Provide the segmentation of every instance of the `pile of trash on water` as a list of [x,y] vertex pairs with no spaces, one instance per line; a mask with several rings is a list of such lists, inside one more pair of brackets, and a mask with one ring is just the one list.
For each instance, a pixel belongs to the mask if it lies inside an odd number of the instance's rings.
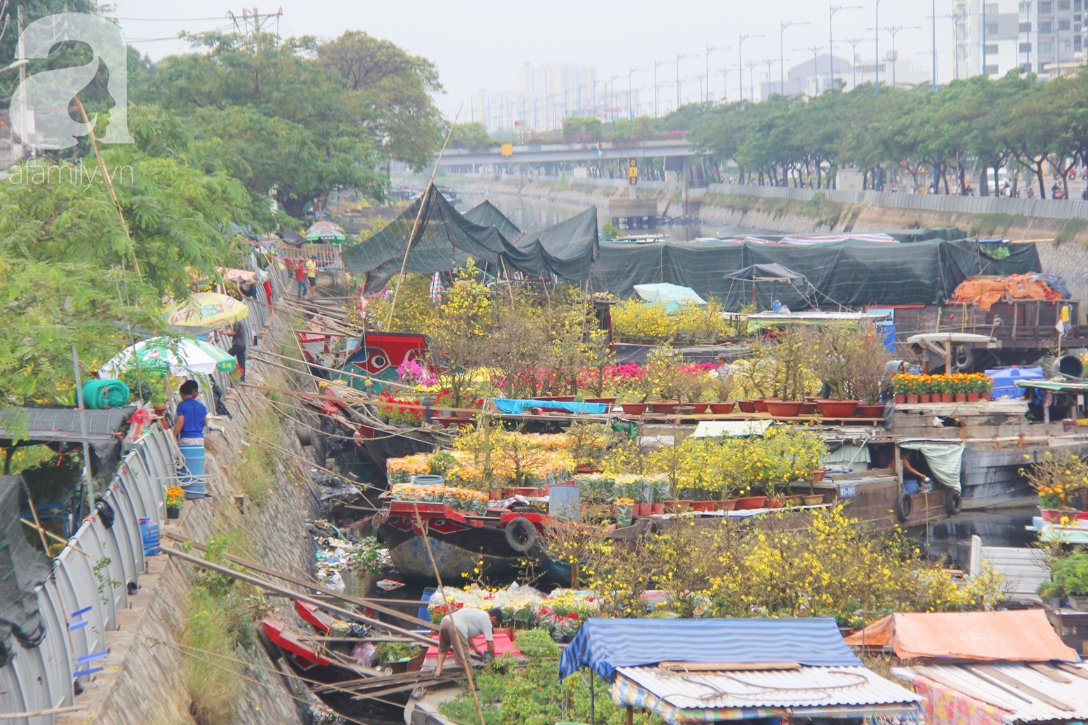
[[377,574],[388,568],[391,564],[388,551],[372,537],[356,538],[325,520],[319,520],[308,523],[308,529],[314,540],[316,549],[315,558],[315,576],[323,586],[334,591],[341,592],[345,589],[343,572],[347,571],[362,574]]

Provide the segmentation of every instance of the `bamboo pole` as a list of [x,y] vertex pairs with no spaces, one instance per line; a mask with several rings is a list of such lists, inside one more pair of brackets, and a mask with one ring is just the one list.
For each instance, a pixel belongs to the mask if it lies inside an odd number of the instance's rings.
[[386,329],[391,329],[399,291],[404,279],[409,253],[414,242],[421,222],[427,199],[433,188],[435,178],[437,171],[463,108],[463,103],[457,113],[451,125],[439,154],[424,192],[420,199],[420,207],[411,231],[398,277],[398,283],[394,292],[386,325]]
[[269,591],[307,603],[346,618],[402,635],[428,646],[435,644],[435,640],[419,634],[331,604],[307,595],[295,592],[262,579],[241,573],[168,547],[160,547],[163,553],[189,563],[259,587]]

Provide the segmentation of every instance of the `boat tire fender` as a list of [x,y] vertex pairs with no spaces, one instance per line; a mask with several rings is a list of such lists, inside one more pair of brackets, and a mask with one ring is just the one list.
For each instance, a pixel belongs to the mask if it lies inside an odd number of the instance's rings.
[[903,523],[907,522],[911,519],[913,512],[913,498],[907,493],[901,491],[895,503],[895,513],[898,520]]
[[505,528],[504,533],[507,542],[512,549],[519,553],[527,553],[534,547],[538,539],[538,533],[534,525],[526,517],[517,517],[510,521]]
[[961,492],[951,489],[947,489],[945,497],[945,508],[947,513],[951,516],[958,515],[962,509],[962,497]]
[[295,428],[296,436],[301,446],[304,447],[310,446],[312,442],[312,433],[310,428],[300,425],[296,425]]

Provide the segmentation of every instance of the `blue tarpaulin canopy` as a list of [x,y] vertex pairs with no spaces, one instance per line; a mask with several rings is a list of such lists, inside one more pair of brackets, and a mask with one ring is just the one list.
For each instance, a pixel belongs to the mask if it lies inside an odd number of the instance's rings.
[[614,681],[617,667],[651,666],[662,662],[711,663],[758,663],[763,664],[794,663],[806,666],[858,666],[862,664],[844,642],[834,618],[798,618],[788,619],[615,620],[588,619],[572,642],[564,649],[559,666],[560,680],[565,679],[583,667],[589,667],[609,683]]
[[501,414],[520,415],[527,409],[540,408],[565,411],[578,414],[605,414],[608,410],[608,405],[603,403],[568,402],[528,399],[505,399],[497,398],[492,401]]

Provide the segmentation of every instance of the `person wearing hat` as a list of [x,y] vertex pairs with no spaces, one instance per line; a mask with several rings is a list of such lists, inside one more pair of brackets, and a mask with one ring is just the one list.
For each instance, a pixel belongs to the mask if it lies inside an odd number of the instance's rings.
[[495,652],[493,637],[494,628],[503,624],[503,613],[501,607],[495,607],[486,612],[475,609],[458,609],[445,616],[440,623],[437,661],[434,673],[436,677],[441,675],[447,653],[452,649],[455,663],[461,664],[461,654],[467,655],[469,649],[477,655],[481,654],[474,643],[475,638],[481,635],[485,637],[487,653],[484,657],[485,664],[494,658]]

